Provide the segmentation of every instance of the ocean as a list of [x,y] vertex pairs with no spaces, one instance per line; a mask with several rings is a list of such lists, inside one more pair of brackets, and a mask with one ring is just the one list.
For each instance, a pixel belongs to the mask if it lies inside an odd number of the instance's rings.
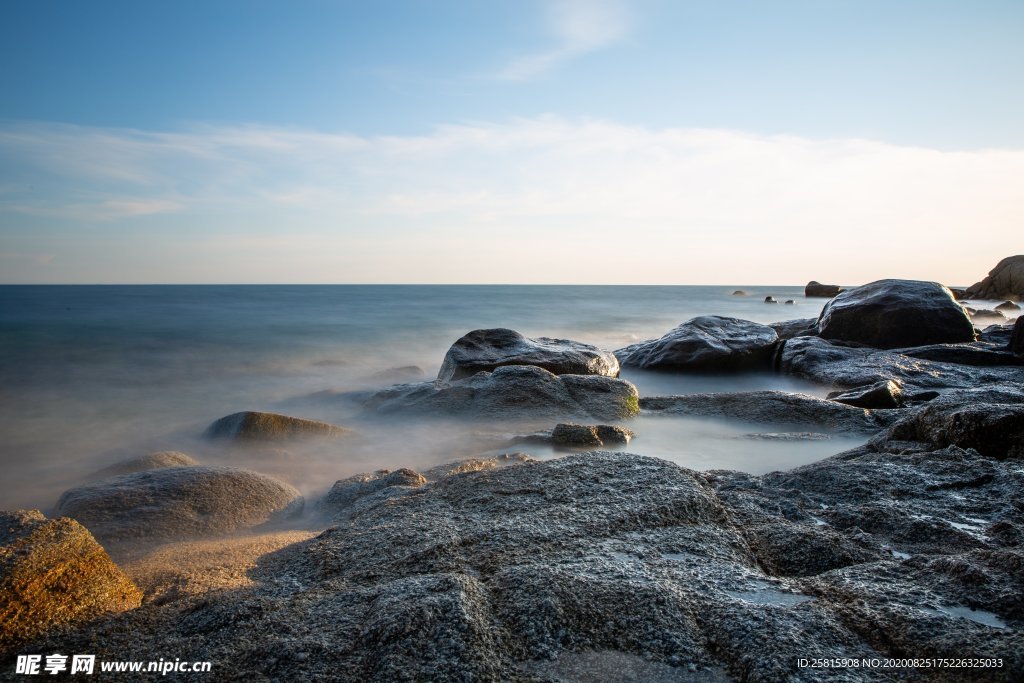
[[[825,300],[803,298],[803,287],[785,286],[253,286],[0,286],[0,506],[51,509],[59,493],[107,463],[156,450],[181,450],[206,463],[246,466],[285,478],[309,496],[319,495],[337,479],[364,471],[405,466],[420,468],[473,454],[479,432],[513,433],[554,424],[481,424],[432,419],[368,420],[343,398],[346,392],[372,390],[398,382],[433,379],[450,344],[471,329],[508,326],[526,335],[571,338],[611,349],[660,335],[693,316],[717,314],[766,323],[817,316]],[[850,447],[860,441],[840,436],[818,441],[771,441],[743,438],[750,433],[786,430],[786,426],[752,425],[716,419],[641,417],[628,422],[638,436],[626,450],[666,458],[693,469],[738,469],[757,474],[810,462]],[[311,451],[225,455],[204,442],[199,435],[214,419],[243,410],[267,410],[327,421],[357,430],[357,437]],[[642,396],[774,388],[823,395],[830,389],[771,373],[715,376],[655,373],[624,369],[622,377],[636,383]],[[543,458],[558,456],[542,447],[515,448]],[[781,303],[763,303],[769,294]]]

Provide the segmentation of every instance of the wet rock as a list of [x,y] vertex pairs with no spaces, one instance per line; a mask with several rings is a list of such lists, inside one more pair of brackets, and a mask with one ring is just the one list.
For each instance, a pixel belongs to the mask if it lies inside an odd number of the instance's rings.
[[923,442],[935,448],[941,448],[952,445],[962,448],[972,448],[987,457],[999,459],[1024,459],[1024,404],[979,403],[965,404],[948,400],[937,400],[896,423],[889,430],[877,443],[883,444],[895,441],[912,441]]
[[577,416],[601,419],[617,419],[630,417],[639,411],[636,386],[623,380],[597,375],[555,375],[539,367],[515,365],[499,367],[492,372],[482,372],[442,387],[430,382],[395,386],[372,394],[363,401],[363,409],[383,414],[412,413],[478,418]]
[[966,297],[974,299],[1005,299],[1010,298],[1019,300],[1024,299],[1024,255],[1017,255],[1002,259],[989,273],[984,279],[968,288]]
[[1024,316],[1018,318],[1014,326],[1007,345],[1008,351],[1019,357],[1024,357]]
[[61,496],[56,505],[57,514],[74,518],[102,541],[161,540],[208,536],[257,526],[289,517],[301,512],[304,498],[293,487],[269,476],[245,470],[225,467],[204,467],[194,466],[158,469],[122,475],[70,489]]
[[888,349],[944,343],[970,342],[975,340],[974,329],[962,306],[955,301],[948,289],[938,283],[907,280],[880,280],[840,294],[826,304],[818,320],[818,332],[821,337],[831,340],[854,342],[877,348]]
[[0,511],[0,653],[56,628],[90,621],[102,616],[136,608],[141,604],[142,593],[112,561],[105,551],[82,525],[71,519],[48,519],[36,510]]
[[775,330],[780,341],[784,341],[799,336],[809,336],[817,334],[817,320],[814,318],[806,318],[772,323],[768,326]]
[[996,306],[995,305],[995,310],[1006,314],[1018,314],[1022,308],[1017,303],[1008,300]]
[[941,362],[982,367],[988,367],[1014,365],[1020,365],[1021,361],[1008,351],[994,349],[976,344],[937,344],[903,349],[894,349],[893,352],[909,357]]
[[774,297],[769,295],[765,297],[764,302],[764,303],[769,304],[777,304],[778,302]]
[[777,356],[777,367],[782,372],[823,384],[848,389],[874,384],[879,381],[900,380],[907,388],[924,389],[991,387],[1020,385],[1022,370],[1018,367],[978,367],[913,358],[899,353],[832,343],[818,337],[798,337],[786,341]]
[[729,393],[708,393],[663,397],[645,397],[640,399],[640,406],[644,413],[664,415],[684,415],[720,417],[763,423],[825,427],[837,431],[860,433],[876,431],[896,418],[883,412],[870,411],[807,395],[780,391],[757,391]]
[[432,467],[421,473],[429,481],[433,481],[467,473],[493,470],[511,466],[515,466],[537,461],[527,453],[513,452],[488,457],[468,458]]
[[585,425],[566,423],[560,423],[553,428],[551,436],[552,443],[556,446],[576,448],[592,448],[613,445],[628,444],[635,435],[631,430],[619,426],[605,425]]
[[986,345],[990,348],[999,350],[1000,348],[1004,350],[1008,349],[1014,327],[1014,324],[994,324],[986,327],[979,332],[978,339],[980,344]]
[[880,409],[893,409],[898,408],[903,404],[904,396],[902,383],[897,380],[887,380],[872,385],[843,392],[832,392],[826,397],[830,400],[861,408]]
[[746,296],[749,294],[748,293],[742,290],[736,290],[731,294],[734,296]]
[[811,280],[805,287],[805,297],[830,298],[834,297],[845,290],[837,285],[824,284]]
[[795,305],[796,301],[791,299],[784,301],[785,305]]
[[967,307],[965,309],[968,313],[972,321],[980,325],[1004,324],[1006,320],[1006,316],[1000,311],[991,309],[982,309]]
[[463,336],[452,345],[445,356],[437,378],[439,385],[450,383],[483,372],[490,372],[502,366],[522,365],[539,367],[553,374],[593,375],[619,377],[619,362],[613,354],[591,345],[570,340],[542,337],[532,340],[510,329],[497,328],[475,330]]
[[948,288],[955,299],[958,301],[962,300],[966,298],[966,289],[960,288],[948,287]]
[[719,316],[701,316],[683,323],[659,339],[629,346],[616,352],[622,364],[647,369],[708,372],[735,371],[769,367],[779,337],[773,328],[749,321]]
[[102,479],[124,474],[170,467],[184,467],[200,465],[197,461],[187,454],[176,451],[160,451],[115,463],[92,474],[89,479]]
[[336,437],[350,434],[351,430],[346,429],[318,421],[265,412],[247,411],[228,415],[213,422],[203,435],[210,439],[221,439],[239,442],[280,441],[314,437]]

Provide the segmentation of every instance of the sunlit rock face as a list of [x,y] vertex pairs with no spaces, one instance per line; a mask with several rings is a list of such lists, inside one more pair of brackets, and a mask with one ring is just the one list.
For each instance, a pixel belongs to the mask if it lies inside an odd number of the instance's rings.
[[718,316],[701,316],[683,323],[659,339],[632,345],[616,351],[622,365],[659,370],[713,372],[748,370],[769,367],[779,336],[772,327],[734,318]]
[[0,653],[56,627],[91,621],[97,617],[139,607],[143,594],[112,561],[105,551],[82,525],[70,518],[48,519],[36,510],[0,511]]
[[876,348],[888,349],[944,343],[970,342],[975,340],[974,327],[963,307],[957,303],[947,288],[935,282],[890,279],[877,281],[839,294],[825,305],[818,319],[818,335],[829,340],[859,343]]
[[469,377],[479,372],[489,372],[503,366],[524,365],[538,367],[557,375],[569,374],[619,377],[619,362],[613,354],[591,345],[571,340],[542,337],[535,339],[528,338],[513,330],[504,328],[474,330],[464,335],[451,346],[444,359],[437,378],[438,385],[442,385]]

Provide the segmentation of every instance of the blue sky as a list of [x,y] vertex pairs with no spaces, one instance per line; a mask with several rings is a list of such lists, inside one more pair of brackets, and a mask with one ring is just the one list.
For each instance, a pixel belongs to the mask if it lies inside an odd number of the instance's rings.
[[[293,1],[57,2],[7,2],[0,33],[0,282],[487,282],[800,283],[812,278],[854,283],[895,275],[964,283],[978,278],[1002,256],[1022,251],[1018,235],[1024,210],[1024,2],[664,2],[660,1],[380,2]],[[565,256],[588,252],[587,263]]]

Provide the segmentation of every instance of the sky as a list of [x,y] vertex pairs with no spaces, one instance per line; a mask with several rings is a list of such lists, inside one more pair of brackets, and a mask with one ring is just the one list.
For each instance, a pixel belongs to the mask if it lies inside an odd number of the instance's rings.
[[0,283],[425,283],[802,284],[811,279],[851,285],[891,276],[965,285],[980,279],[1001,257],[1024,252],[1024,3],[1013,1],[820,0],[792,1],[581,0],[453,1],[226,0],[122,1],[6,0],[0,30]]

